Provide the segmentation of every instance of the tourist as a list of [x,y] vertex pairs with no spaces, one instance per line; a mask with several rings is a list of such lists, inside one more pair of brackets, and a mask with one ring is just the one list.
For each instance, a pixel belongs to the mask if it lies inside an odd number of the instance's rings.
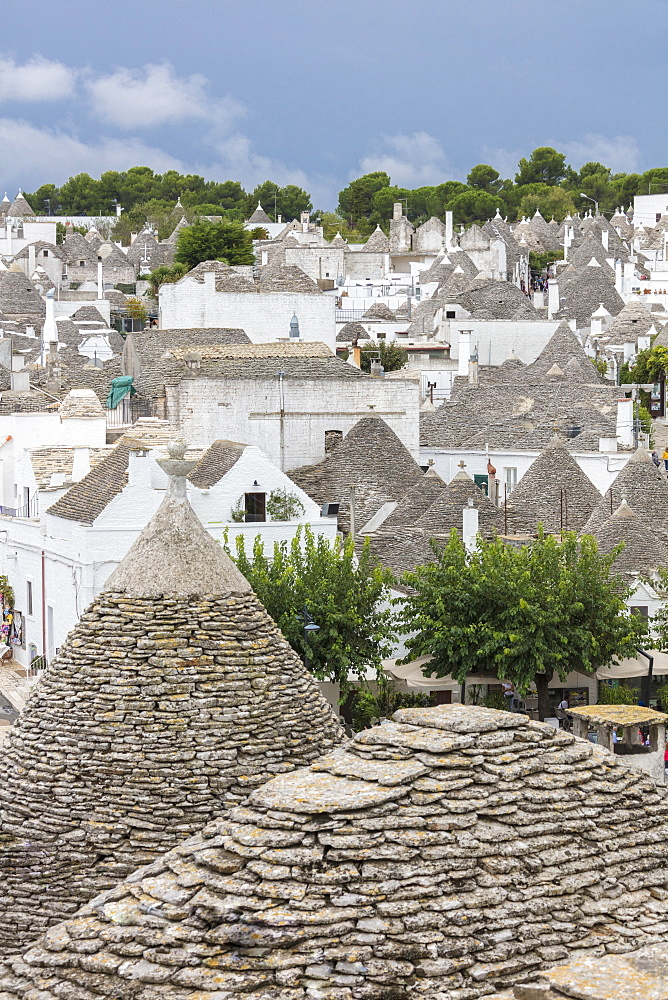
[[509,712],[513,712],[517,711],[517,693],[513,683],[509,681],[502,681],[503,694],[507,703],[507,709]]
[[652,452],[652,460],[655,466],[658,467],[660,466],[660,460],[658,454],[655,449]]
[[668,444],[664,449],[662,456],[664,463],[665,470],[668,471]]
[[569,703],[565,694],[561,701],[557,707],[557,717],[560,722],[562,728],[566,730],[570,728],[570,721],[567,712],[569,708]]

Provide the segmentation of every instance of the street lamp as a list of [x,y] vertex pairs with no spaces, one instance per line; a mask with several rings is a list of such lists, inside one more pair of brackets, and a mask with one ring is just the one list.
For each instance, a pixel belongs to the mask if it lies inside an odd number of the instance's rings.
[[321,628],[314,621],[309,611],[305,607],[295,615],[303,626],[305,635],[304,654],[304,664],[307,670],[309,670],[308,646],[306,643],[309,633],[315,633]]
[[595,214],[598,215],[599,213],[599,202],[584,193],[580,193],[580,197],[584,198],[594,203],[595,207]]

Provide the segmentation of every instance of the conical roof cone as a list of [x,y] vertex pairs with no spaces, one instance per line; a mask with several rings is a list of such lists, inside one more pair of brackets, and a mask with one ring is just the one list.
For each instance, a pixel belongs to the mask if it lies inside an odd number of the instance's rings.
[[87,610],[37,684],[3,748],[0,766],[0,865],[4,887],[0,903],[0,952],[14,950],[96,894],[199,830],[229,804],[242,801],[251,789],[271,776],[307,763],[341,740],[343,734],[328,703],[236,567],[203,528],[185,500],[185,476],[194,463],[176,459],[162,463],[171,477],[170,494],[100,594]]
[[437,501],[446,487],[444,482],[433,469],[429,469],[408,491],[388,518],[383,522],[382,527],[387,528],[402,525],[411,525]]
[[513,532],[534,533],[540,522],[547,533],[559,533],[563,531],[580,531],[601,498],[600,494],[558,438],[533,462],[510,495],[506,504],[509,524]]
[[415,521],[415,528],[430,534],[448,535],[453,528],[462,534],[462,516],[463,510],[471,500],[479,513],[479,531],[485,538],[502,531],[503,523],[501,512],[487,497],[466,472],[462,469],[441,492],[435,503],[421,516]]
[[650,453],[645,448],[638,448],[607,490],[604,496],[599,499],[590,516],[582,527],[582,533],[595,534],[603,524],[614,512],[625,499],[638,518],[653,531],[668,531],[668,483],[658,468],[653,464]]
[[[668,793],[652,777],[630,767],[626,758],[520,714],[459,704],[399,711],[389,723],[358,733],[354,740],[305,769],[275,778],[252,793],[249,809],[240,808],[136,874],[48,933],[24,957],[7,960],[0,982],[2,1000],[92,1000],[97,997],[143,1000],[306,1000],[310,998],[478,998],[539,977],[541,972],[575,954],[598,955],[602,936],[606,951],[617,953],[639,947],[648,933],[665,943],[668,920]],[[640,802],[652,823],[623,822],[626,815],[637,816]],[[618,817],[611,852],[610,820]],[[651,712],[656,723],[667,716]]]
[[641,575],[648,575],[662,566],[668,565],[668,545],[665,537],[648,529],[648,525],[638,517],[624,499],[613,514],[594,533],[600,551],[607,555],[621,542],[624,547],[615,560],[613,567],[614,571],[628,578]]

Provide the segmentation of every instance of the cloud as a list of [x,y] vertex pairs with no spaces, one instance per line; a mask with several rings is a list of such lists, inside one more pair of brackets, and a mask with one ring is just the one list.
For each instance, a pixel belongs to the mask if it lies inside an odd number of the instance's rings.
[[566,154],[567,159],[574,167],[579,169],[585,162],[599,162],[611,168],[613,172],[634,172],[639,169],[641,156],[636,139],[631,136],[625,135],[610,137],[594,133],[588,133],[580,141],[553,143],[555,148]]
[[134,165],[147,165],[159,172],[174,168],[182,172],[187,168],[182,161],[158,148],[149,146],[139,139],[132,137],[125,139],[106,137],[87,143],[62,131],[36,127],[25,121],[0,117],[0,175],[7,183],[12,180],[29,190],[47,181],[62,183],[71,175],[82,172],[97,176],[105,170],[125,170]]
[[[394,185],[412,188],[444,182],[453,178],[447,157],[439,141],[433,136],[425,132],[416,132],[409,135],[401,133],[391,136],[383,135],[382,140],[386,149],[363,158],[360,163],[361,172],[385,171],[389,174]],[[360,176],[356,173],[352,176]]]
[[34,102],[60,100],[71,95],[74,89],[77,72],[60,62],[49,60],[41,56],[35,56],[27,62],[20,65],[10,58],[0,57],[0,94],[3,102],[16,101]]
[[245,106],[229,96],[213,100],[207,94],[208,79],[199,74],[179,78],[169,63],[158,65],[150,64],[136,71],[123,67],[112,74],[89,79],[86,85],[93,111],[97,117],[122,129],[135,130],[195,119],[209,122],[218,130],[227,130],[236,119],[245,113]]
[[517,171],[519,159],[526,154],[523,150],[511,150],[500,147],[495,148],[483,146],[481,162],[487,163],[499,171],[502,178],[508,178],[513,179]]

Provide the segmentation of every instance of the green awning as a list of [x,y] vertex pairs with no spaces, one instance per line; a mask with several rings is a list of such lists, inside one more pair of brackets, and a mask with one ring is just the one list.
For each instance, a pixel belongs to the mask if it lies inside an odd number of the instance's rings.
[[115,409],[124,398],[128,395],[132,396],[136,395],[136,390],[133,385],[133,376],[119,376],[112,380],[109,393],[106,402],[107,409]]

